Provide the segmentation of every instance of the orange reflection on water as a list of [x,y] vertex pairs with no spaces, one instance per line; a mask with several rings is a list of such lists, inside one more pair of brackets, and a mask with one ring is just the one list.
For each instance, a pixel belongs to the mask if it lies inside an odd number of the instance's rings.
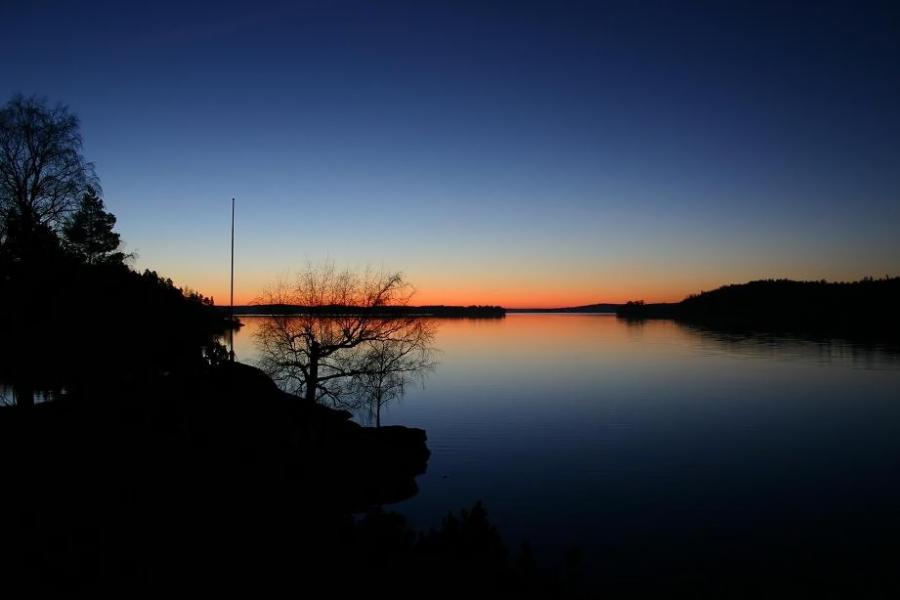
[[[697,338],[673,322],[657,321],[651,324],[653,352],[651,357],[647,351],[645,329],[649,325],[637,324],[629,325],[610,314],[542,314],[514,313],[500,319],[436,319],[437,333],[435,344],[439,350],[437,358],[442,367],[465,370],[468,378],[479,372],[487,374],[512,368],[525,371],[532,369],[552,370],[561,374],[580,369],[596,369],[598,364],[609,370],[642,360],[665,361],[671,366],[683,360],[685,346],[695,342]],[[255,334],[263,317],[246,317],[240,317],[244,325],[235,337],[235,350],[239,360],[252,363],[256,358]]]

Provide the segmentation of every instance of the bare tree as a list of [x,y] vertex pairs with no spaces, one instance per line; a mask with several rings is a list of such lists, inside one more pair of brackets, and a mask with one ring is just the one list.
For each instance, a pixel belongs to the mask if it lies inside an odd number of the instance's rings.
[[[381,390],[396,389],[400,373],[411,373],[415,367],[424,367],[429,359],[434,333],[431,323],[404,310],[414,292],[398,273],[355,272],[337,269],[331,264],[318,267],[310,265],[291,283],[279,285],[260,299],[260,303],[271,307],[270,318],[264,320],[256,335],[261,355],[260,366],[286,390],[310,400],[329,399],[336,404],[346,404],[377,383],[373,378],[379,368],[383,373]],[[387,378],[390,371],[395,379],[389,384]]]
[[87,162],[81,154],[82,142],[78,119],[63,106],[49,107],[40,99],[15,95],[0,111],[0,219],[6,223],[11,219],[20,220],[20,228],[27,232],[42,226],[57,227],[72,209],[80,196],[90,186],[99,189],[92,163]]

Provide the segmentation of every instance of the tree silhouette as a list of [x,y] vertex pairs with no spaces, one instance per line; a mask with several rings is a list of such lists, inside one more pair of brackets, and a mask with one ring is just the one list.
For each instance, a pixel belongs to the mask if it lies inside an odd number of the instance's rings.
[[7,224],[12,218],[18,221],[18,230],[25,236],[41,226],[53,228],[59,226],[88,186],[98,187],[92,164],[86,161],[81,153],[82,143],[78,119],[63,106],[49,107],[41,99],[16,95],[0,110],[0,218]]
[[371,379],[380,368],[383,378],[389,373],[411,372],[415,367],[427,364],[435,329],[428,320],[389,308],[408,305],[413,289],[396,273],[388,274],[368,272],[360,274],[346,270],[340,271],[330,264],[319,267],[309,266],[290,284],[282,284],[265,294],[259,303],[271,306],[292,307],[288,312],[276,311],[263,321],[256,335],[261,355],[260,366],[286,390],[312,401],[329,398],[334,404],[346,406],[365,390],[371,390],[376,383]]
[[112,262],[121,263],[125,257],[123,253],[117,251],[122,243],[119,234],[113,231],[116,221],[116,217],[105,210],[104,203],[92,186],[83,195],[76,211],[66,222],[63,227],[63,234],[66,242],[71,250],[89,264],[108,263]]

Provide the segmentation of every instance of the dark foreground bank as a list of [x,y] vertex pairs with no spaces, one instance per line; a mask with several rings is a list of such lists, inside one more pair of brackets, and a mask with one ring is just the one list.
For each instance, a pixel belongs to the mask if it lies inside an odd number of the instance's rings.
[[4,586],[24,585],[35,591],[166,590],[224,591],[233,589],[389,593],[402,595],[475,589],[502,595],[570,592],[575,576],[538,569],[527,553],[512,556],[480,506],[446,519],[441,530],[417,533],[408,528],[401,517],[379,507],[416,494],[415,476],[425,471],[429,454],[424,431],[405,427],[364,428],[349,420],[350,415],[283,393],[261,372],[245,365],[226,363],[187,375],[167,375],[140,388],[95,389],[89,397],[68,396],[32,407],[8,407],[0,410],[0,449],[5,454],[6,524],[0,554]]

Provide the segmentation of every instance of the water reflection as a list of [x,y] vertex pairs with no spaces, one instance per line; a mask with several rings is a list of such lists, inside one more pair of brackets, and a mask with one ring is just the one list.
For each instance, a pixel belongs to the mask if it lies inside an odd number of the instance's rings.
[[858,368],[871,369],[885,368],[890,369],[900,368],[900,350],[895,346],[886,344],[857,342],[838,338],[817,338],[766,332],[714,328],[694,325],[678,325],[700,341],[702,347],[712,351],[732,353],[754,358],[767,358],[779,360],[809,360],[828,365],[850,365]]
[[[791,374],[800,384],[811,366],[836,368],[826,378],[838,377],[845,369],[900,371],[900,351],[881,345],[856,343],[835,339],[818,339],[744,331],[710,329],[665,320],[643,321],[620,320],[610,315],[514,314],[503,320],[431,320],[433,347],[439,352],[429,356],[428,373],[436,366],[435,356],[440,355],[440,367],[429,382],[441,388],[498,390],[504,392],[521,389],[550,394],[573,395],[602,392],[627,383],[628,387],[655,389],[658,382],[665,382],[668,389],[682,384],[688,374],[697,379],[706,374],[719,381],[726,374],[741,380],[741,373],[759,370],[780,371],[785,363],[797,363]],[[242,317],[247,326],[236,335],[234,341],[238,360],[260,365],[262,359],[258,342],[260,329],[269,319],[265,317]]]
[[[511,315],[501,321],[439,321],[435,344],[440,350],[440,364],[423,388],[408,389],[404,399],[385,408],[381,421],[425,428],[432,453],[428,472],[418,479],[420,494],[399,507],[416,526],[434,527],[450,507],[469,506],[480,498],[512,544],[526,538],[550,553],[576,544],[609,562],[630,547],[637,557],[651,541],[656,549],[677,546],[680,554],[724,551],[715,540],[744,540],[750,531],[767,533],[777,547],[777,531],[813,531],[819,522],[822,536],[851,530],[861,543],[889,543],[889,535],[900,536],[900,482],[895,478],[900,459],[900,365],[897,354],[878,347],[842,342],[705,330],[666,321],[624,322],[607,315]],[[239,360],[254,360],[253,318],[234,340]],[[689,551],[684,536],[704,540]]]

